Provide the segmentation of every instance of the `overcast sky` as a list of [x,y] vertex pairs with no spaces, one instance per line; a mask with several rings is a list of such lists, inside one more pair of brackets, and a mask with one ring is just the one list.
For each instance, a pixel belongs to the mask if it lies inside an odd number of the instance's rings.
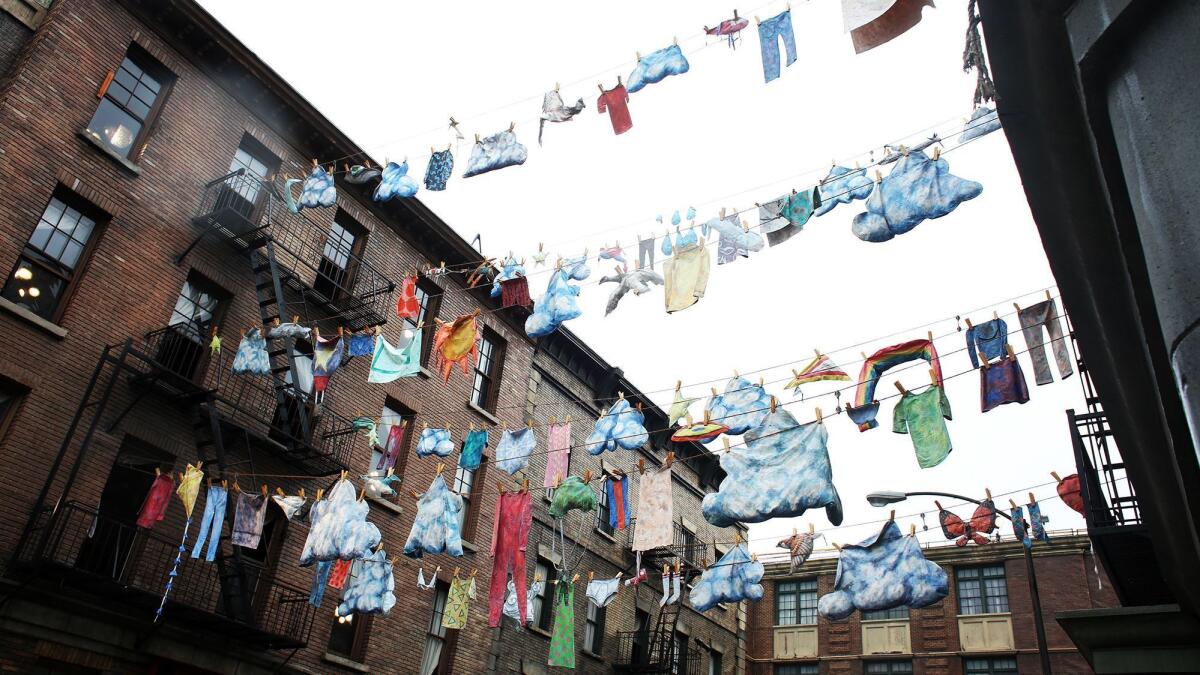
[[[409,159],[412,175],[422,178],[431,146],[450,143],[445,121],[454,114],[465,136],[446,192],[420,191],[419,198],[468,240],[480,234],[486,254],[530,256],[542,241],[551,254],[573,255],[618,241],[636,257],[636,238],[656,230],[655,216],[694,206],[704,221],[722,207],[743,209],[820,180],[833,159],[851,165],[888,142],[920,140],[934,126],[947,135],[969,115],[975,77],[961,72],[966,2],[940,2],[914,30],[875,50],[855,56],[834,0],[797,1],[791,11],[799,58],[777,80],[765,85],[754,19],[736,50],[697,34],[732,13],[725,1],[568,3],[560,2],[290,2],[285,12],[273,3],[201,0],[206,8],[375,158]],[[996,133],[945,155],[954,174],[983,183],[982,196],[887,243],[866,243],[851,235],[849,224],[863,202],[840,206],[786,243],[713,270],[705,297],[694,307],[668,316],[659,290],[626,299],[610,317],[602,316],[610,287],[593,284],[612,265],[595,266],[581,297],[585,315],[567,325],[641,388],[666,405],[676,380],[697,384],[684,391],[699,397],[737,370],[766,378],[769,390],[790,402],[781,385],[820,348],[857,376],[861,352],[935,332],[946,376],[970,368],[954,315],[981,321],[1013,310],[1011,297],[1027,307],[1055,286],[1004,136]],[[1027,355],[1020,356],[1033,400],[980,414],[978,374],[972,372],[946,382],[955,420],[948,423],[955,451],[933,469],[918,469],[909,437],[890,432],[894,399],[882,402],[880,428],[861,434],[845,415],[826,419],[834,475],[849,525],[887,517],[863,499],[870,490],[940,490],[976,495],[1016,491],[1019,504],[1028,487],[1075,472],[1065,409],[1084,407],[1078,377],[1036,388]],[[596,112],[597,82],[609,89],[630,74],[637,51],[645,54],[679,39],[692,69],[631,95],[632,131],[615,137],[607,115]],[[472,137],[505,129],[512,121],[530,153],[526,165],[462,179]],[[536,145],[542,94],[558,82],[567,101],[583,96],[587,109],[568,124],[547,125],[543,148]],[[823,510],[799,519],[779,519],[751,528],[752,548],[765,551],[794,527],[828,529]],[[814,395],[834,388],[816,384],[787,408],[803,422],[812,420],[814,405],[830,416],[836,401]],[[1052,529],[1083,528],[1083,519],[1055,499],[1043,503]],[[830,530],[828,537],[840,543],[863,539],[877,524]],[[914,500],[896,507],[901,527],[921,520],[904,516],[933,508],[932,501]],[[786,7],[777,2],[741,9],[742,16],[768,18]],[[897,376],[910,389],[929,381],[920,366]],[[1009,316],[1010,341],[1018,352],[1026,348],[1015,317]],[[935,512],[921,541],[941,542]],[[548,276],[531,275],[531,294],[541,296]],[[880,396],[895,392],[890,375],[878,387]],[[1033,489],[1043,499],[1054,495],[1053,485]]]

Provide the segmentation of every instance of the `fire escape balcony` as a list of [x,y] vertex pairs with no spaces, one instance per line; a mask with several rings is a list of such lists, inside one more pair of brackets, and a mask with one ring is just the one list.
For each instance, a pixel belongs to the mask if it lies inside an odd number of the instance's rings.
[[[689,570],[702,571],[705,562],[711,563],[716,560],[715,547],[699,539],[696,534],[685,528],[678,522],[673,522],[672,527],[673,539],[672,544],[643,552],[642,557],[642,565],[652,574],[657,568],[660,572],[662,565],[669,564],[673,567],[676,561],[680,561],[685,575]],[[632,559],[635,555],[630,547],[634,540],[634,534],[637,524],[635,517],[626,529],[628,544],[625,548],[626,556]]]
[[701,649],[693,643],[689,643],[686,653],[681,656],[675,651],[674,636],[670,636],[671,644],[669,648],[659,649],[651,646],[652,638],[648,632],[628,631],[616,633],[617,653],[612,665],[614,672],[623,673],[686,675],[701,675]]

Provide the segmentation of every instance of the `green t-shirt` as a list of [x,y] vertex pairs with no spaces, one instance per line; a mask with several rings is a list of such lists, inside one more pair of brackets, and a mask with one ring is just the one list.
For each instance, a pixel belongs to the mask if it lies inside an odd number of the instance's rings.
[[940,464],[953,449],[945,420],[952,420],[950,405],[942,387],[931,387],[918,395],[907,391],[896,406],[894,412],[893,432],[898,433],[908,433],[911,438],[920,468],[929,468]]

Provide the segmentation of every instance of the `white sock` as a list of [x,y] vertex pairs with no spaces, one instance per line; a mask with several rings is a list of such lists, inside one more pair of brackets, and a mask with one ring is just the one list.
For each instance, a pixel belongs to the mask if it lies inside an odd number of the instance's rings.
[[681,573],[673,574],[673,591],[669,601],[671,603],[675,603],[679,601],[681,596]]

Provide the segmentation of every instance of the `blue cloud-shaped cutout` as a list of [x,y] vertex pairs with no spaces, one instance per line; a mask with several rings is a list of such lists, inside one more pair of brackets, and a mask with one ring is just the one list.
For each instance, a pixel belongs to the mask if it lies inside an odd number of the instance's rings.
[[678,45],[672,45],[641,57],[629,77],[626,89],[628,93],[632,94],[642,89],[649,84],[657,83],[669,76],[686,73],[690,68],[689,64]]
[[550,334],[564,322],[581,316],[582,311],[578,304],[579,286],[571,283],[572,280],[584,280],[592,273],[586,264],[586,257],[581,257],[564,261],[562,267],[553,272],[545,294],[535,302],[533,312],[526,320],[525,329],[529,337],[536,338]]
[[761,385],[754,384],[742,377],[736,377],[729,380],[723,393],[710,398],[705,408],[711,420],[729,426],[729,435],[740,435],[761,424],[768,415],[771,397]]
[[348,616],[352,614],[387,614],[396,603],[394,592],[394,579],[391,562],[387,561],[386,552],[380,548],[375,553],[364,558],[357,564],[359,568],[353,582],[345,592],[336,612],[338,616]]
[[330,492],[327,498],[314,504],[310,512],[310,529],[300,559],[300,564],[306,566],[316,562],[340,559],[349,560],[363,557],[379,543],[381,536],[377,527],[368,521],[369,507],[365,501],[358,501],[354,486],[349,480],[340,480]]
[[450,430],[438,428],[424,428],[421,433],[416,448],[417,457],[424,457],[435,455],[446,458],[455,448]]
[[835,581],[835,591],[821,597],[818,603],[818,612],[828,620],[842,620],[855,611],[879,611],[904,606],[916,609],[936,603],[948,595],[948,581],[946,572],[936,564],[925,559],[915,536],[903,536],[894,521],[888,521],[878,534],[857,545],[842,546]]
[[395,197],[408,198],[415,196],[419,188],[415,179],[407,174],[408,170],[407,162],[400,163],[388,162],[382,172],[381,179],[374,192],[373,199],[377,202],[387,201]]
[[733,262],[740,257],[748,257],[749,253],[761,251],[765,244],[764,238],[756,232],[744,229],[735,215],[724,219],[714,218],[706,222],[702,228],[707,236],[707,230],[714,230],[718,232],[719,236],[717,255],[717,264],[723,264]]
[[514,259],[510,257],[504,263],[499,273],[495,276],[490,293],[490,297],[500,297],[502,293],[501,282],[521,276],[526,276],[526,269]]
[[970,141],[993,132],[1001,128],[1001,124],[995,109],[988,107],[978,107],[972,114],[959,138],[960,143]]
[[764,591],[761,581],[765,571],[762,563],[751,559],[744,546],[738,545],[721,557],[717,563],[705,570],[696,584],[690,591],[690,601],[696,611],[703,612],[720,603],[735,603],[745,600],[757,601],[763,599]]
[[901,158],[891,172],[868,199],[866,203],[867,211],[854,216],[852,232],[862,240],[870,242],[883,242],[910,231],[926,219],[940,218],[952,212],[960,203],[979,196],[984,188],[980,183],[959,178],[949,173],[949,166],[945,159],[933,160],[922,152],[916,150]]
[[618,448],[634,450],[648,442],[648,432],[644,425],[644,415],[630,405],[628,401],[621,398],[605,414],[596,421],[593,432],[586,438],[585,446],[590,454],[599,455],[606,451],[614,451]]
[[523,427],[516,430],[504,430],[495,449],[497,468],[513,475],[527,466],[531,455],[536,446],[536,435],[532,428]]
[[727,475],[718,492],[705,495],[702,504],[703,514],[707,521],[718,527],[727,527],[737,522],[758,523],[778,517],[791,517],[803,515],[807,509],[825,507],[827,516],[833,525],[840,525],[842,518],[840,497],[834,485],[827,446],[828,431],[822,423],[799,424],[789,412],[779,409],[774,413],[769,413],[762,423],[746,433],[744,447],[734,448],[720,456],[720,465]]
[[871,193],[874,187],[874,183],[866,174],[866,169],[852,169],[842,166],[833,166],[817,188],[822,204],[814,210],[814,216],[821,216],[829,212],[839,204],[848,204],[852,201],[866,199]]
[[473,148],[462,177],[469,177],[510,166],[523,164],[526,160],[528,155],[526,147],[518,141],[514,133],[510,131],[503,131],[481,139]]
[[409,557],[420,558],[427,553],[432,555],[444,552],[452,556],[461,557],[463,553],[459,513],[463,507],[463,501],[460,496],[449,490],[442,476],[438,475],[434,479],[429,488],[418,500],[418,510],[404,549],[404,554]]
[[328,207],[336,204],[336,190],[333,178],[320,166],[316,166],[303,185],[297,209],[323,207]]

